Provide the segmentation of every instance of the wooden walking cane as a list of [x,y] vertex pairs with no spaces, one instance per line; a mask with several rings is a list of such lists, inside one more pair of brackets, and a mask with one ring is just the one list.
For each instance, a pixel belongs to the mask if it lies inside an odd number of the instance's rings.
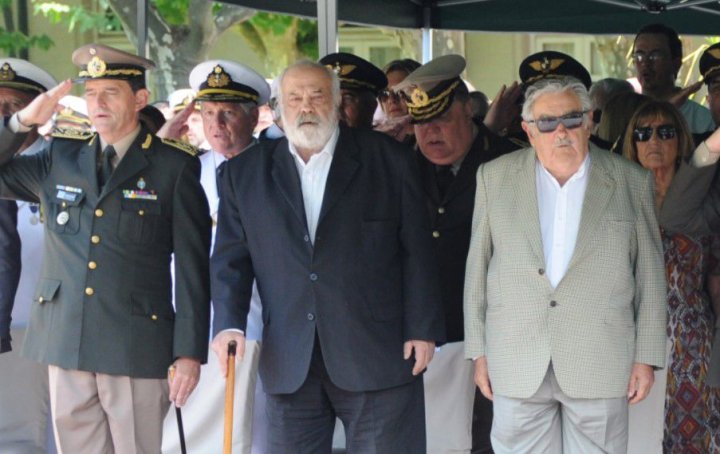
[[237,345],[236,341],[229,341],[228,346],[227,371],[225,398],[225,414],[224,435],[223,454],[231,454],[232,452],[233,409],[234,399],[235,375],[235,365],[236,349]]

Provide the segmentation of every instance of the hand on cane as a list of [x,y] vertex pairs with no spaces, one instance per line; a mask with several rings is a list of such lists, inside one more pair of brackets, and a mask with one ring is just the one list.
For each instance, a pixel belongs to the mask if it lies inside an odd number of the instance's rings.
[[168,379],[170,387],[169,399],[174,402],[176,407],[182,407],[199,382],[200,372],[200,361],[193,358],[182,357],[177,359],[170,369]]
[[243,358],[245,349],[245,337],[242,332],[233,330],[224,330],[217,334],[213,340],[211,346],[212,350],[216,353],[223,378],[227,376],[227,362],[228,354],[227,354],[229,342],[234,340],[237,344],[236,351],[237,360],[241,360]]

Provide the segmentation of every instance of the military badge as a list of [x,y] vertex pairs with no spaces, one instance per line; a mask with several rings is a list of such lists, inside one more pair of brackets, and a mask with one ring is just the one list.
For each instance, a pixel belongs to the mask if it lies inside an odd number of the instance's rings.
[[137,186],[137,187],[142,190],[146,187],[146,183],[144,179],[142,177],[138,179]]
[[207,79],[207,84],[209,87],[216,88],[224,87],[230,84],[231,79],[227,73],[222,66],[218,65],[217,64]]
[[15,79],[16,74],[14,70],[12,68],[9,63],[5,62],[0,69],[0,81],[10,81]]
[[92,78],[101,77],[106,74],[107,67],[106,63],[98,56],[94,56],[87,64],[87,72]]
[[413,107],[423,107],[428,105],[430,101],[428,93],[422,89],[417,86],[412,92],[410,97],[412,102]]
[[62,211],[56,216],[56,221],[58,225],[65,225],[69,221],[70,217],[68,212],[66,211]]

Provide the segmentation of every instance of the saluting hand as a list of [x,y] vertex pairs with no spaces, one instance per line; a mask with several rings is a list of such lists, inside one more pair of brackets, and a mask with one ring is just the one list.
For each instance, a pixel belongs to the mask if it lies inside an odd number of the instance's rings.
[[55,87],[35,97],[32,102],[24,108],[17,112],[17,119],[23,126],[30,127],[41,125],[46,123],[58,109],[58,104],[61,98],[69,93],[73,83],[69,80],[65,80]]
[[429,364],[433,357],[435,348],[435,341],[412,340],[404,342],[404,359],[409,360],[414,350],[415,364],[412,371],[412,375],[419,375]]
[[174,402],[176,407],[182,407],[186,402],[190,395],[198,384],[200,375],[200,361],[194,358],[182,357],[176,360],[169,370],[168,379],[170,387],[169,399]]
[[227,377],[227,372],[228,346],[229,342],[235,340],[237,344],[236,349],[236,357],[239,361],[243,358],[245,349],[245,336],[241,332],[230,330],[222,331],[216,335],[212,342],[211,347],[216,354],[218,358],[221,372],[223,377]]
[[497,134],[510,126],[515,118],[519,115],[521,110],[517,102],[522,93],[522,88],[517,82],[513,82],[510,86],[503,85],[493,100],[483,121],[484,125],[491,131]]
[[166,139],[173,139],[178,140],[187,133],[189,129],[186,123],[191,114],[195,111],[195,103],[194,100],[168,120],[165,123],[156,134],[159,138]]

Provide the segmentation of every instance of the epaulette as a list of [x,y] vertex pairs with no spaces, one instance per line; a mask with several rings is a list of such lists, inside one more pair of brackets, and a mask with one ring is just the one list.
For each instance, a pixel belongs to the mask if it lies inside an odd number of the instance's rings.
[[161,139],[163,143],[183,151],[188,154],[192,156],[198,156],[199,152],[197,148],[187,143],[173,139]]
[[71,128],[58,128],[50,135],[54,138],[58,138],[78,140],[86,140],[90,139],[94,137],[96,133],[89,131],[81,131],[77,129]]

